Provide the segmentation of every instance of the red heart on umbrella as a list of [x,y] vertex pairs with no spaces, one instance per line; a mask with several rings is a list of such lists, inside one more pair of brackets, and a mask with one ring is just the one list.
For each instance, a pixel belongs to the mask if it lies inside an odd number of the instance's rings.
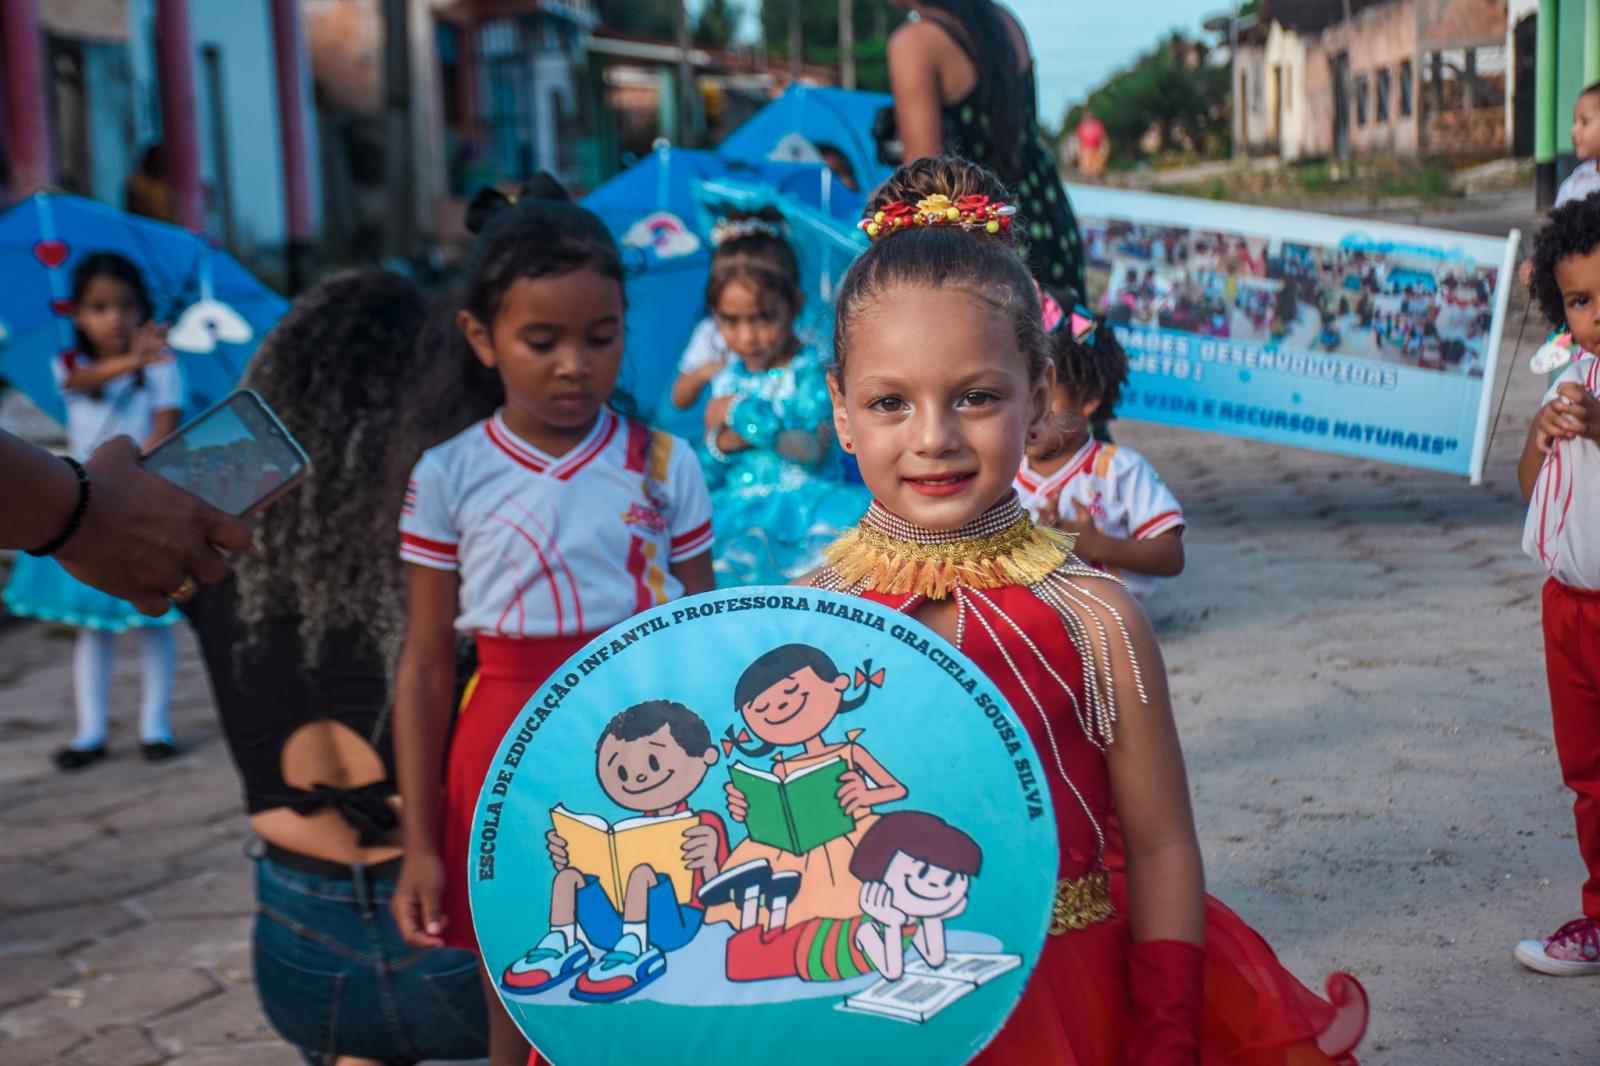
[[57,315],[63,317],[67,317],[71,315],[73,311],[73,304],[71,300],[63,299],[55,299],[51,301],[51,309]]
[[59,240],[48,240],[37,242],[33,248],[33,252],[36,258],[45,266],[52,269],[59,267],[64,263],[68,255],[68,249],[66,244]]

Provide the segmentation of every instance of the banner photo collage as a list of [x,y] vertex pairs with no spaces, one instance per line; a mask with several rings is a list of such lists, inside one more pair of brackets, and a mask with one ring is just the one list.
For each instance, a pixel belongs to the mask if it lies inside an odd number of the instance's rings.
[[1519,233],[1504,240],[1415,227],[1094,187],[1070,186],[1082,231],[1091,307],[1108,317],[1130,359],[1130,379],[1119,413],[1127,417],[1454,473],[1480,480],[1491,393]]

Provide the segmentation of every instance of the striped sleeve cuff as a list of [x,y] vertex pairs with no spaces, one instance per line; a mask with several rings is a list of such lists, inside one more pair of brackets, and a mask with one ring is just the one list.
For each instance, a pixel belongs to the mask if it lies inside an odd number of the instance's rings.
[[438,541],[402,532],[400,556],[404,561],[443,570],[454,570],[458,569],[456,544]]
[[711,521],[707,521],[684,533],[672,538],[669,557],[671,562],[679,562],[699,555],[710,547],[713,539]]
[[1183,529],[1186,524],[1180,511],[1170,510],[1157,515],[1148,520],[1133,531],[1131,538],[1135,540],[1151,539],[1173,529]]

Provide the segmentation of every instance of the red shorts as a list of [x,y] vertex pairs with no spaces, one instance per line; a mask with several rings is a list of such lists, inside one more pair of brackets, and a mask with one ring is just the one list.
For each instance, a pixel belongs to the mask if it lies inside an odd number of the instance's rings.
[[449,946],[478,951],[468,900],[469,851],[472,822],[482,786],[505,734],[517,722],[530,698],[569,657],[593,639],[594,634],[533,640],[478,635],[476,642],[480,666],[468,688],[451,734],[440,807],[440,850],[445,873],[441,907],[448,920],[442,937]]

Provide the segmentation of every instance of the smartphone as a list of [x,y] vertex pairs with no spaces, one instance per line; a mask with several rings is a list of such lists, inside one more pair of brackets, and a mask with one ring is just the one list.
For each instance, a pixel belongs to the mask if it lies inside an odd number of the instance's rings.
[[197,496],[222,511],[240,516],[256,512],[300,483],[310,472],[310,459],[256,392],[240,388],[154,446],[142,459],[145,468]]

